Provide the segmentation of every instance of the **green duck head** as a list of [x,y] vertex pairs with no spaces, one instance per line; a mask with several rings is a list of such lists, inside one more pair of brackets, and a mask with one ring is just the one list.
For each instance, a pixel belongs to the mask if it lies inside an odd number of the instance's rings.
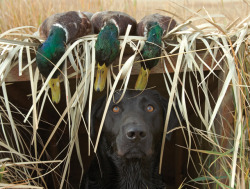
[[102,29],[99,33],[95,46],[97,66],[97,70],[95,83],[94,88],[97,91],[101,91],[104,89],[106,81],[107,73],[107,69],[110,64],[113,63],[116,58],[119,54],[120,47],[120,43],[118,39],[118,29],[116,25],[112,22],[108,22]]
[[[148,79],[150,72],[151,69],[158,64],[159,60],[160,59],[152,59],[153,58],[159,57],[161,54],[161,44],[162,40],[163,30],[157,22],[152,22],[147,25],[148,32],[147,35],[147,39],[143,48],[141,52],[142,58],[144,60],[146,60],[146,61],[141,62],[141,69],[136,82],[135,89],[140,90],[144,90],[146,87],[148,80]],[[146,59],[151,59],[153,60],[148,60]]]
[[[65,51],[66,38],[66,34],[65,30],[61,27],[56,26],[52,26],[50,33],[47,39],[44,43],[39,46],[36,55],[36,61],[38,68],[40,72],[44,77],[48,77],[48,76],[54,67],[54,66],[60,59],[64,53]],[[54,74],[49,82],[49,85],[51,89],[52,97],[52,101],[56,103],[60,102],[60,84],[59,80],[60,70],[57,70]],[[61,65],[60,68],[61,69],[63,65]]]

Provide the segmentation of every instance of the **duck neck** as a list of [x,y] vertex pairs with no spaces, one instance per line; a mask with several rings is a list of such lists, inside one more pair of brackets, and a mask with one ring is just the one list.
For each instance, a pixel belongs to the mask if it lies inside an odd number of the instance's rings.
[[102,29],[99,33],[96,44],[96,55],[97,63],[98,61],[101,66],[104,63],[108,65],[113,62],[119,53],[119,47],[120,43],[118,39],[119,33],[117,26],[113,23],[112,22],[108,22]]
[[161,46],[163,30],[156,21],[155,23],[150,23],[148,26],[147,40],[144,46],[142,51],[142,55],[143,59],[150,59],[146,61],[141,63],[141,65],[145,71],[148,67],[149,70],[154,67],[158,63],[159,59],[151,59],[151,58],[159,57],[161,53]]
[[152,43],[156,43],[154,44],[161,46],[161,39],[163,34],[163,30],[158,23],[155,22],[155,23],[150,24],[149,31],[147,35],[147,41]]
[[[62,56],[64,54],[65,50],[66,37],[66,33],[63,28],[54,26],[52,26],[49,36],[45,42],[38,47],[37,52],[36,58],[38,66],[40,70],[44,77],[47,77],[53,67],[51,63],[56,64]],[[58,76],[60,72],[56,72],[53,76],[53,78],[56,78]]]
[[113,40],[118,38],[119,32],[117,26],[116,27],[115,23],[111,22],[108,22],[101,30],[99,34],[100,38],[108,38],[113,39]]
[[55,26],[52,26],[49,36],[45,42],[40,46],[38,47],[37,60],[42,63],[49,64],[50,61],[54,63],[56,63],[61,57],[64,53],[65,52],[66,34],[65,30],[63,28]]
[[64,47],[67,41],[66,32],[62,27],[56,26],[52,26],[49,36],[45,42],[46,44],[50,44],[50,47],[55,49],[61,46],[63,46]]

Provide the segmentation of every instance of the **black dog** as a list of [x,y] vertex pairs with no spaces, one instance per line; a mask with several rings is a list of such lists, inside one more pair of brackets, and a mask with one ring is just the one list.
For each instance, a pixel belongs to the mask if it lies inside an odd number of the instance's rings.
[[[166,113],[168,105],[168,100],[162,97],[157,91],[151,90],[147,90],[142,93],[138,91],[127,90],[123,99],[117,104],[116,103],[122,93],[122,91],[115,93],[113,101],[109,106],[99,144],[97,153],[97,157],[92,163],[89,170],[83,179],[83,183],[80,189],[164,189],[166,186],[158,172],[160,151]],[[92,119],[91,117],[92,134],[94,134],[93,120],[101,120],[106,101],[104,96],[96,102],[92,109]],[[172,109],[168,126],[168,130],[170,130],[179,124],[175,111]],[[170,139],[170,134],[168,134],[166,139]]]

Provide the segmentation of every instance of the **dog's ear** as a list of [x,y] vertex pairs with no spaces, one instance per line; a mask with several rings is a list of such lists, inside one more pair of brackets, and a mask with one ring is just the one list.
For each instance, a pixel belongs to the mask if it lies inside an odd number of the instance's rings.
[[92,139],[95,137],[95,121],[100,121],[101,117],[102,119],[102,114],[103,114],[106,101],[106,95],[102,97],[97,100],[97,101],[93,103],[91,110],[90,120],[88,118],[89,116],[89,110],[86,112],[84,116],[86,121],[86,124],[88,124],[89,122],[90,121],[90,134]]
[[[175,104],[176,108],[176,112],[173,106],[171,109],[170,116],[170,118],[169,119],[167,132],[180,125],[181,124],[178,119],[177,115],[177,113],[180,119],[180,121],[183,121],[183,118],[181,114],[177,104]],[[164,115],[164,121],[166,118],[167,111],[168,107],[168,104],[169,100],[161,96],[161,100],[164,112],[163,111]],[[169,141],[171,138],[172,132],[171,132],[167,134],[166,137]]]

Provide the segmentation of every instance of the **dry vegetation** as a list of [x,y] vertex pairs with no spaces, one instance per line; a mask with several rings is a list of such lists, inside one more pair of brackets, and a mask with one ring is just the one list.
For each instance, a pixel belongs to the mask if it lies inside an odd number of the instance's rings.
[[[34,29],[12,30],[12,36],[35,32],[37,28],[46,17],[54,13],[72,10],[79,10],[93,12],[104,10],[119,10],[129,13],[138,20],[147,14],[159,12],[163,14],[172,15],[182,24],[188,20],[192,20],[197,29],[171,33],[164,38],[177,37],[178,43],[172,44],[178,57],[176,62],[171,62],[172,52],[168,52],[163,49],[163,54],[175,71],[171,77],[166,67],[163,75],[168,93],[170,97],[170,104],[176,100],[180,107],[187,123],[187,128],[181,127],[187,132],[185,148],[189,151],[198,151],[200,160],[201,170],[197,170],[198,178],[193,178],[193,182],[202,183],[207,189],[208,183],[212,182],[216,184],[218,188],[236,188],[243,189],[250,188],[250,180],[249,175],[250,169],[249,154],[250,135],[249,104],[250,67],[249,48],[249,17],[250,1],[213,1],[205,3],[184,0],[180,1],[150,0],[146,1],[140,0],[75,0],[73,4],[68,0],[0,0],[0,34],[13,28],[23,26],[34,26]],[[48,165],[48,170],[52,172],[55,167],[50,167],[52,162],[42,162],[39,157],[46,152],[46,147],[52,138],[48,139],[42,152],[34,157],[23,154],[27,147],[23,145],[22,135],[14,128],[18,126],[34,128],[33,133],[28,133],[33,139],[32,150],[36,152],[40,140],[36,133],[36,127],[42,121],[40,115],[43,110],[44,101],[49,98],[47,85],[49,78],[43,81],[43,86],[38,86],[38,72],[32,72],[31,65],[36,61],[29,56],[30,51],[35,51],[35,47],[20,40],[18,44],[11,42],[2,42],[0,37],[0,73],[3,96],[0,96],[1,107],[0,116],[0,129],[4,131],[4,125],[8,125],[13,134],[11,141],[4,133],[0,133],[0,149],[4,148],[6,153],[11,152],[11,158],[6,158],[0,154],[0,187],[10,186],[9,184],[12,180],[35,186],[46,185],[43,179],[44,173],[40,172],[37,165],[42,164]],[[86,36],[78,40],[68,47],[73,49],[67,51],[58,63],[62,63],[67,56],[72,58],[68,61],[78,72],[70,75],[64,70],[63,82],[67,95],[67,106],[54,128],[55,133],[61,122],[66,122],[71,137],[67,149],[67,156],[60,161],[54,160],[55,164],[63,166],[64,171],[61,178],[61,189],[67,184],[69,164],[73,148],[78,148],[77,132],[82,118],[82,111],[86,105],[86,93],[92,96],[92,92],[89,86],[93,86],[95,59],[91,59],[91,53],[94,48],[95,36]],[[29,113],[21,116],[28,122],[24,123],[17,122],[12,116],[21,112],[14,105],[8,102],[5,79],[12,67],[13,63],[29,71],[31,80],[33,106],[29,108]],[[206,62],[200,57],[202,64],[198,65],[195,59],[200,56],[195,44],[196,40],[202,41],[208,55],[214,57],[213,66],[222,69],[226,68],[228,72],[224,70],[225,76],[218,99],[211,100],[211,95],[207,88],[207,78],[204,78],[204,69]],[[228,126],[233,136],[216,135],[214,123],[224,97],[231,89],[235,104],[235,109],[230,112],[235,124]],[[128,82],[137,51],[144,39],[134,36],[133,41],[139,42],[137,47],[128,37],[127,42],[134,48],[135,54],[125,63],[127,70],[123,66],[112,83],[108,81],[110,88],[110,100],[121,74],[125,74],[124,83]],[[176,94],[177,84],[185,84],[189,78],[187,72],[200,78],[202,82],[197,80],[198,86],[189,86],[193,89],[198,87],[206,97],[205,110],[200,107],[201,101],[193,94],[186,94],[184,87],[180,94]],[[193,107],[201,119],[204,126],[203,131],[188,122],[186,104],[184,96],[194,101]],[[211,145],[211,150],[195,149],[190,149],[196,134]],[[75,90],[71,95],[69,80],[75,74],[79,74],[81,79],[76,82]],[[220,167],[218,176],[214,176],[210,170],[215,167]],[[29,66],[22,65],[22,53],[27,57]],[[221,146],[220,140],[230,141],[228,148]],[[222,54],[222,59],[214,61],[219,49]],[[212,77],[218,77],[211,68],[208,75]],[[30,169],[35,171],[38,178],[34,179],[34,174]],[[207,158],[202,160],[202,154],[206,154]],[[183,182],[184,188],[190,183]],[[183,73],[183,78],[179,74],[181,69]],[[220,175],[226,176],[227,182],[222,181],[226,179]],[[191,165],[193,159],[189,156]],[[222,120],[220,127],[224,127]],[[3,185],[2,181],[9,181]],[[162,64],[166,59],[161,59]],[[32,121],[28,119],[31,115]],[[14,182],[11,187],[16,186]],[[211,106],[214,102],[215,107]]]
[[[216,14],[220,14],[224,16],[216,19],[217,22],[229,23],[239,18],[239,20],[248,17],[250,10],[249,6],[250,0],[220,0],[204,1],[194,0],[190,1],[186,0],[171,1],[163,0],[101,0],[76,0],[74,1],[62,0],[0,0],[0,33],[15,27],[24,26],[33,26],[37,28],[45,18],[55,13],[73,10],[79,10],[93,12],[105,10],[117,10],[126,12],[138,20],[142,18],[144,15],[159,12],[163,14],[176,15],[178,21],[181,22],[197,15],[188,10],[189,9],[201,15],[205,15],[208,13],[211,15]],[[203,21],[195,21],[195,24],[199,24]],[[170,11],[166,14],[163,10]]]

